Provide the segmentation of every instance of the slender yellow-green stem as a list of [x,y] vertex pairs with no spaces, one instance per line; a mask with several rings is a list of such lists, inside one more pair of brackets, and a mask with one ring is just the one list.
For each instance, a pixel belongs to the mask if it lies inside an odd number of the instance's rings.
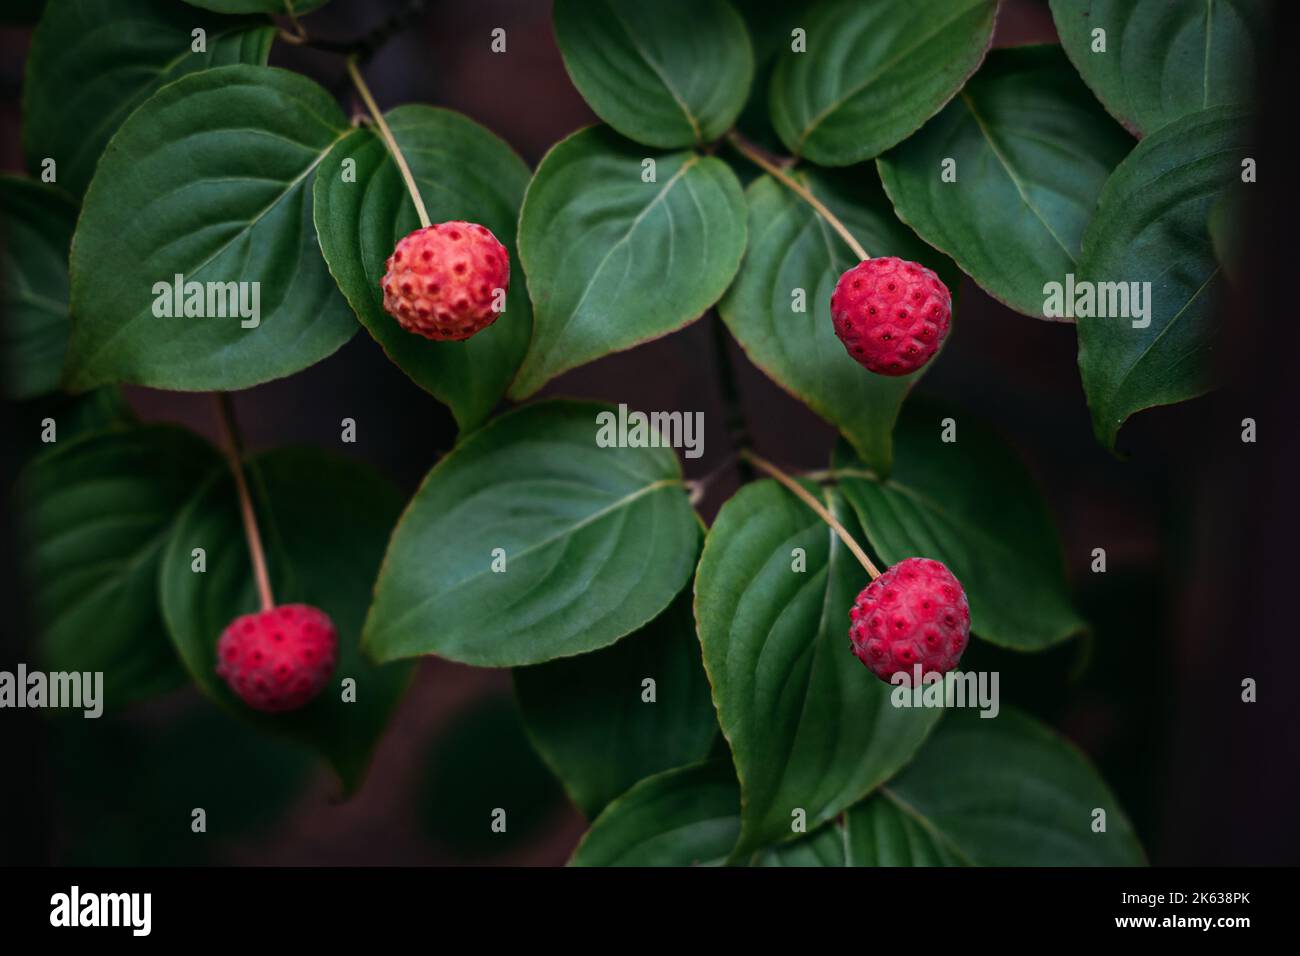
[[754,467],[778,481],[815,512],[835,533],[866,570],[873,580],[880,576],[880,572],[853,537],[824,505],[805,489],[793,478],[774,465],[748,450],[743,450],[739,454],[751,463]]
[[261,538],[251,497],[244,473],[242,462],[242,447],[234,415],[233,405],[227,393],[214,393],[222,441],[222,446],[235,482],[244,530],[262,610],[270,610],[275,606]]
[[739,152],[793,191],[809,204],[840,236],[860,260],[868,260],[870,256],[838,217],[806,187],[782,168],[771,161],[733,129],[728,135],[729,140]]
[[347,58],[347,69],[351,78],[373,119],[385,144],[398,167],[414,205],[422,227],[430,227],[431,221],[410,169],[356,64],[356,55]]

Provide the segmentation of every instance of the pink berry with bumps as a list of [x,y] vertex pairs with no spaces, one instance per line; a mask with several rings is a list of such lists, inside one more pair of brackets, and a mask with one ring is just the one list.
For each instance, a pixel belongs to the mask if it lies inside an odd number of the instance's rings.
[[922,265],[895,257],[883,257],[865,260],[842,274],[831,297],[831,314],[835,330],[850,356],[872,372],[888,376],[902,376],[919,370],[936,354],[949,331],[951,316],[951,293],[935,273]]
[[898,673],[906,674],[905,686],[911,686],[915,666],[920,664],[922,680],[930,673],[943,674],[955,668],[968,643],[970,626],[969,605],[962,585],[943,563],[932,559],[908,558],[890,567],[861,592],[850,612],[851,651],[881,680],[888,682]]
[[483,225],[461,221],[450,221],[416,230],[400,240],[386,263],[387,270],[381,282],[384,309],[406,330],[440,342],[464,340],[491,325],[504,307],[504,298],[509,282],[509,256],[504,246]]
[[299,709],[313,699],[328,685],[337,658],[337,635],[330,618],[317,608],[301,604],[281,606],[236,618],[224,631],[217,644],[217,673],[249,707],[262,712],[279,713]]

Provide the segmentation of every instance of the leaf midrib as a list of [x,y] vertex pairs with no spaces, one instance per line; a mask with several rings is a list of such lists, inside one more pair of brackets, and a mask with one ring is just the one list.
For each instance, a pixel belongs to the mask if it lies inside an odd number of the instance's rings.
[[877,789],[881,795],[896,805],[902,812],[915,821],[940,844],[947,847],[968,866],[978,866],[977,862],[963,850],[959,844],[919,810],[906,801],[886,785],[882,785]]
[[620,238],[609,246],[604,256],[591,272],[581,295],[553,336],[551,341],[558,343],[581,310],[583,305],[603,272],[606,265],[615,252],[628,242],[637,228],[644,219],[672,190],[675,185],[701,158],[698,154],[692,154],[663,186],[655,196],[637,215]]
[[[102,116],[99,123],[91,130],[78,136],[79,143],[68,162],[75,168],[80,163],[82,155],[100,139],[102,131],[106,128],[119,126],[123,116],[131,112],[144,101],[139,95],[145,91],[160,77],[166,76],[189,57],[198,55],[209,61],[215,51],[214,45],[207,52],[200,54],[188,49],[160,65],[139,64],[139,68],[153,75],[137,86],[130,97]],[[261,26],[250,27],[246,24],[228,28],[210,36],[207,42],[212,45],[241,34],[245,34],[270,28]]]
[[[794,731],[785,740],[784,754],[778,759],[783,768],[788,765],[799,743],[801,727],[810,701],[811,675],[815,670],[818,652],[828,615],[830,595],[833,585],[833,572],[832,559],[838,539],[830,528],[823,528],[830,541],[825,568],[826,577],[821,596],[816,633],[813,639],[812,660],[809,665],[810,679],[805,682]],[[750,842],[755,838],[751,832],[756,830],[761,838],[764,819],[774,804],[785,782],[785,774],[781,773],[770,779],[766,802],[760,813],[754,815],[753,784],[747,773],[740,773],[741,799],[741,835],[729,858],[734,860],[738,847],[742,853],[751,852]],[[786,540],[794,540],[811,530],[816,531],[819,521],[811,518],[811,522]],[[818,584],[818,572],[807,579],[795,593],[794,600],[806,588],[812,588]],[[746,696],[747,710],[752,719],[755,684],[751,682],[750,693]],[[756,660],[760,660],[775,627],[775,623],[769,629]],[[730,651],[734,645],[729,641],[726,662],[730,664]],[[829,496],[823,496],[829,505]],[[748,770],[750,761],[745,759]],[[739,771],[739,755],[736,760]],[[786,683],[791,675],[787,672]],[[765,761],[755,760],[759,765]],[[760,848],[752,848],[757,853]]]
[[[512,555],[507,555],[508,559],[516,561],[574,534],[639,499],[663,488],[682,485],[682,478],[668,478],[649,483],[595,511],[576,522],[566,526]],[[457,581],[453,587],[427,595],[388,623],[384,629],[391,632],[397,630],[411,618],[417,615],[431,602],[440,600],[489,573],[493,573],[489,567]]]
[[[196,278],[211,263],[226,252],[251,231],[287,197],[295,193],[301,185],[340,141],[352,132],[352,127],[337,132],[333,140],[318,152],[314,160],[297,176],[286,184],[284,190],[249,220],[246,226],[240,229],[199,264],[192,267],[186,275],[187,280]],[[101,340],[94,350],[82,354],[78,364],[83,368],[90,366],[123,334],[133,328],[136,322],[148,311],[147,307],[143,312],[137,312],[125,321],[118,323],[114,331]],[[259,129],[258,132],[274,132]]]
[[1045,230],[1062,250],[1073,267],[1077,264],[1077,258],[1056,233],[1043,215],[1031,201],[1023,184],[1009,160],[1003,153],[994,139],[991,129],[980,114],[968,90],[962,90],[960,96],[963,103],[967,108],[989,148],[1008,176],[1025,206],[1030,210]]
[[661,82],[685,117],[692,130],[695,141],[699,143],[702,139],[702,129],[699,122],[691,112],[685,100],[674,87],[661,67],[638,42],[632,29],[613,5],[608,6],[613,17],[624,31],[631,46]]
[[1117,396],[1125,385],[1150,352],[1177,323],[1181,317],[1201,295],[1220,272],[1220,268],[1217,264],[1207,277],[1188,298],[1179,309],[1126,369],[1120,378],[1116,381],[1114,392]]
[[842,94],[825,107],[809,121],[802,132],[794,150],[795,154],[802,155],[807,140],[828,116],[875,82],[899,62],[919,49],[929,44],[941,33],[959,19],[975,8],[976,4],[972,3],[960,9],[957,14],[939,24],[933,32],[923,36],[916,42],[885,62],[876,72]]
[[1203,72],[1203,95],[1202,108],[1209,107],[1210,63],[1212,44],[1213,0],[1206,0],[1206,35],[1204,51]]

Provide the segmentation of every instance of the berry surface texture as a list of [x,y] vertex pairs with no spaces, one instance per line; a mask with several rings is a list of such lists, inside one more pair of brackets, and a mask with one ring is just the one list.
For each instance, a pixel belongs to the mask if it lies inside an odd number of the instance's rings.
[[831,314],[835,330],[850,356],[872,372],[889,376],[907,375],[923,367],[938,351],[950,329],[952,302],[949,290],[933,271],[917,263],[894,257],[883,257],[865,260],[842,274],[831,297]]
[[461,341],[490,326],[498,317],[509,282],[509,257],[506,249],[488,228],[472,222],[450,221],[419,229],[402,238],[385,264],[387,270],[381,282],[385,310],[407,330],[435,341]]
[[315,698],[327,685],[336,663],[338,634],[326,613],[308,605],[296,604],[282,606],[238,617],[223,632],[217,644],[217,673],[248,706],[261,712],[276,713],[297,710]]
[[909,558],[889,568],[860,593],[850,611],[851,650],[877,677],[888,682],[899,672],[906,676],[905,684],[910,687],[914,668],[919,663],[923,680],[931,673],[943,674],[955,668],[968,643],[970,626],[969,605],[962,585],[941,561],[922,558]]

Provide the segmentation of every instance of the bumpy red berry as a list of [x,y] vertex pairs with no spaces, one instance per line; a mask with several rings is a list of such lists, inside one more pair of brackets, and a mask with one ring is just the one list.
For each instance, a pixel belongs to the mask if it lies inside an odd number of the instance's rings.
[[956,666],[968,643],[970,624],[969,605],[961,584],[945,565],[933,559],[909,558],[889,568],[861,592],[850,612],[851,651],[880,679],[889,682],[896,673],[907,674],[906,686],[911,686],[914,667],[920,663],[922,679],[931,673],[944,674]]
[[894,257],[884,257],[865,260],[842,274],[831,297],[831,315],[836,333],[852,358],[874,373],[890,376],[906,375],[922,367],[935,355],[949,331],[951,316],[951,293],[933,271],[919,264]]
[[400,240],[386,263],[387,271],[381,281],[384,308],[407,330],[437,341],[464,340],[492,324],[504,307],[504,296],[509,284],[509,258],[506,249],[486,227],[475,223],[451,220],[414,231]]
[[250,708],[266,712],[284,712],[301,708],[320,693],[328,684],[336,663],[337,635],[330,618],[319,609],[306,605],[285,605],[239,617],[226,628],[217,644],[217,673]]

